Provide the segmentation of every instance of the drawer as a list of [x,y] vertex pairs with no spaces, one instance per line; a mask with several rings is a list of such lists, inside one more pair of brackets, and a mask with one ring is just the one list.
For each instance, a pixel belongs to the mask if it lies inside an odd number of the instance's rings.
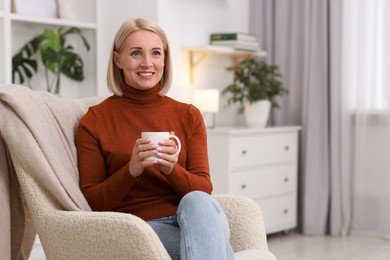
[[297,206],[296,194],[292,194],[288,195],[271,197],[266,199],[257,200],[258,203],[263,213],[266,232],[267,234],[288,229],[295,228],[297,224],[297,214],[296,210]]
[[255,167],[251,169],[243,171],[235,172],[229,175],[229,192],[235,194],[243,195],[254,199],[269,196],[296,191],[297,180],[296,173],[296,163],[290,163],[292,164],[275,165],[260,167]]
[[229,156],[229,161],[233,169],[244,166],[258,165],[263,164],[282,162],[291,162],[297,160],[297,142],[296,133],[280,133],[276,134],[258,135],[235,136],[231,138],[231,144]]

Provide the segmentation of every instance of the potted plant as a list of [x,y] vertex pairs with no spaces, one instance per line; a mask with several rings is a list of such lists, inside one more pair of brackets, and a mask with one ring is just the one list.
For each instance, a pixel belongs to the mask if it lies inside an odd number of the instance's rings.
[[59,94],[62,74],[73,80],[80,81],[84,80],[84,72],[83,68],[84,64],[80,55],[74,51],[74,47],[66,42],[67,36],[74,34],[80,37],[87,51],[89,51],[90,47],[86,39],[78,28],[72,27],[66,30],[62,27],[60,27],[56,30],[45,29],[42,33],[36,36],[25,44],[18,53],[15,54],[12,59],[12,80],[14,84],[18,76],[20,84],[23,84],[26,80],[31,89],[31,79],[38,71],[38,58],[39,56],[45,69],[45,76],[47,91],[52,93]]
[[271,107],[279,107],[274,97],[281,95],[288,93],[287,92],[282,81],[282,76],[279,70],[278,66],[269,64],[266,61],[253,58],[246,58],[226,69],[233,73],[233,82],[222,90],[222,95],[231,94],[227,101],[229,105],[233,103],[239,103],[239,113],[244,112],[246,121],[249,127],[264,127],[267,123]]

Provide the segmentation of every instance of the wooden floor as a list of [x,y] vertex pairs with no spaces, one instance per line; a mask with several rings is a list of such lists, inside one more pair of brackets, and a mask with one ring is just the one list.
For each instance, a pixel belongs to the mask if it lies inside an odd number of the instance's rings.
[[390,240],[383,239],[378,237],[352,236],[339,237],[321,236],[305,236],[296,232],[291,232],[287,234],[282,233],[274,234],[268,236],[268,243],[270,251],[276,256],[278,260],[390,260]]

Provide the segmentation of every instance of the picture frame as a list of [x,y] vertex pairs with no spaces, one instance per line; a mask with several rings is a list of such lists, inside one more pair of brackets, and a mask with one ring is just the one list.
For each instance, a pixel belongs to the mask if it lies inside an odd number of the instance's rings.
[[58,0],[12,0],[11,6],[12,10],[12,12],[17,14],[34,16],[52,18],[58,18]]

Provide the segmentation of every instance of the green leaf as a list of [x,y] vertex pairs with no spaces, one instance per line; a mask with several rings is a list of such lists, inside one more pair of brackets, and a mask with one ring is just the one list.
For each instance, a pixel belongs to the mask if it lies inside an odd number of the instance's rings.
[[[71,79],[78,81],[82,81],[84,78],[84,73],[83,69],[84,65],[83,61],[80,55],[76,53],[74,48],[71,44],[66,44],[66,39],[68,35],[74,34],[80,37],[87,51],[91,50],[89,44],[79,28],[74,27],[64,30],[63,26],[56,29],[57,30],[44,29],[42,33],[36,36],[25,44],[18,53],[15,54],[12,59],[12,69],[13,73],[12,80],[14,83],[19,76],[19,81],[23,84],[26,79],[31,79],[38,70],[38,58],[39,56],[45,69],[54,75],[56,80],[56,91],[58,90],[60,82],[60,75],[63,74]],[[52,89],[51,85],[48,81],[49,79],[47,76],[47,89]]]
[[77,81],[81,81],[84,80],[83,66],[84,66],[83,62],[81,58],[78,54],[68,52],[65,56],[65,60],[62,67],[61,72],[68,77],[72,79]]

